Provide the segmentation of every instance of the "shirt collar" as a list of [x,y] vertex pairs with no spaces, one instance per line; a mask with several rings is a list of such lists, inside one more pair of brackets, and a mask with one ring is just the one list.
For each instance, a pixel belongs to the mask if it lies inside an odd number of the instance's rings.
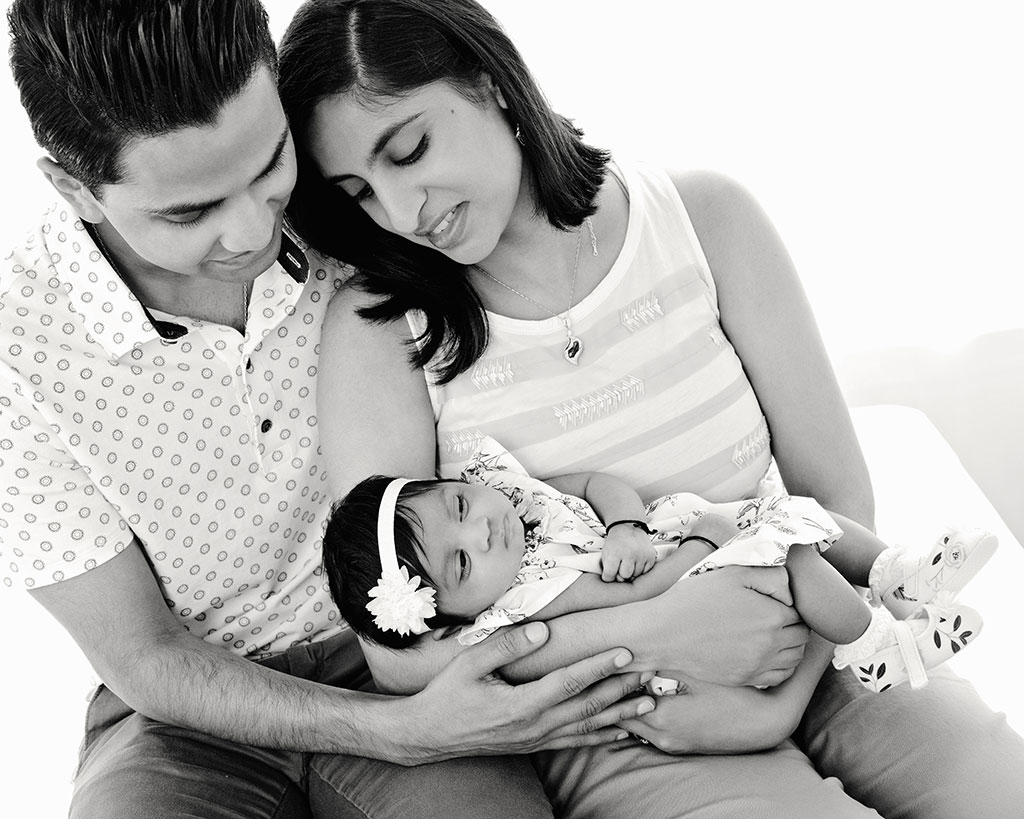
[[[162,337],[147,316],[142,304],[106,259],[81,220],[65,209],[58,206],[46,213],[42,230],[46,250],[49,256],[51,274],[56,276],[68,299],[71,311],[80,315],[89,334],[111,353],[112,357],[119,358],[138,346],[152,342],[172,344],[177,342]],[[301,285],[308,277],[308,263],[305,253],[294,238],[285,231],[278,261],[257,280],[261,286],[268,273],[275,279],[284,275]],[[188,331],[204,326],[206,322],[180,317],[171,319]],[[285,288],[292,296],[282,300],[293,304],[302,286]],[[268,314],[280,318],[276,306],[286,306],[279,297],[275,300],[282,303],[266,307]]]

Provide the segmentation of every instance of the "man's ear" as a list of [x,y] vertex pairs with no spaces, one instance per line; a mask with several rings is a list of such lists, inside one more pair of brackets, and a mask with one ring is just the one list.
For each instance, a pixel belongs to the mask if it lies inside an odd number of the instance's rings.
[[84,220],[93,223],[99,223],[104,221],[105,217],[99,203],[89,189],[80,181],[67,173],[62,167],[49,157],[42,157],[37,162],[37,166],[46,178],[75,211],[78,216]]

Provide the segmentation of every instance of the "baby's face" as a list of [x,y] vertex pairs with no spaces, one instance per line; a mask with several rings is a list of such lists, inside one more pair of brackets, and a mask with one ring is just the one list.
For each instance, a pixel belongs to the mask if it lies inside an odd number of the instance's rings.
[[511,585],[518,572],[525,549],[523,525],[510,501],[500,492],[489,487],[451,482],[404,502],[418,517],[422,526],[419,536],[424,566],[437,586],[438,610],[453,616],[472,618],[494,603]]

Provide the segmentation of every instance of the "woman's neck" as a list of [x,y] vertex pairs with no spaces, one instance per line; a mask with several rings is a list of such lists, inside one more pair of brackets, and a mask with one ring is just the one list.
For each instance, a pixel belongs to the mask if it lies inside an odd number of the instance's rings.
[[493,252],[471,270],[472,280],[485,307],[491,312],[518,319],[545,319],[565,311],[576,304],[590,293],[610,271],[623,244],[628,218],[628,204],[617,183],[609,179],[598,196],[598,210],[591,223],[566,231],[553,227],[543,212],[537,213],[532,197],[521,196],[505,230]]

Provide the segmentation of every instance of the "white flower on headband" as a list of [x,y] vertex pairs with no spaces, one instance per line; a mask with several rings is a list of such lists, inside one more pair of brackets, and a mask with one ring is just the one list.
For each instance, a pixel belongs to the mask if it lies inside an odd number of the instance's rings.
[[393,630],[404,636],[409,633],[422,634],[430,629],[424,621],[434,616],[436,608],[434,603],[435,589],[428,587],[418,588],[421,579],[417,576],[410,578],[407,567],[401,566],[397,572],[385,572],[377,584],[369,592],[369,597],[373,599],[367,603],[366,608],[374,617],[375,624],[383,630]]
[[393,630],[404,636],[410,633],[421,634],[429,630],[424,620],[434,616],[436,610],[434,600],[435,590],[429,587],[419,588],[421,580],[418,576],[410,577],[406,566],[398,566],[394,536],[394,524],[396,507],[401,489],[409,480],[401,477],[391,481],[384,490],[379,508],[377,525],[378,547],[382,570],[380,580],[367,594],[371,599],[365,607],[374,617],[375,624],[384,631]]

